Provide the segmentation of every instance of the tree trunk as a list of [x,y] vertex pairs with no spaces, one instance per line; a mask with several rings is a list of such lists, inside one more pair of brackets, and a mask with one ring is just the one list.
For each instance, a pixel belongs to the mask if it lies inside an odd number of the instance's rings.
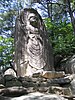
[[72,26],[74,31],[74,35],[75,33],[75,26],[73,14],[71,7],[70,0],[67,0],[69,12],[71,19]]

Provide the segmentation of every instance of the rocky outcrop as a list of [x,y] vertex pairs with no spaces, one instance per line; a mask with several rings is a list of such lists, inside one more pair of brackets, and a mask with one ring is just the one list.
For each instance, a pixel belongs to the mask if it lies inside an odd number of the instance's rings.
[[[0,85],[0,100],[1,100],[1,98],[3,98],[2,100],[19,100],[17,99],[24,100],[43,100],[41,99],[48,100],[46,99],[51,100],[73,100],[74,97],[75,99],[75,76],[73,73],[72,75],[62,74],[63,72],[55,72],[56,74],[54,78],[54,74],[51,74],[51,70],[50,72],[45,71],[45,73],[42,73],[46,75],[46,77],[42,75],[39,73],[32,74],[34,75],[31,77],[27,76],[23,77],[15,77],[12,75],[8,75],[10,74],[5,75],[2,77],[1,78],[3,79],[3,83],[2,81]],[[48,74],[53,75],[53,78],[51,75],[51,78]],[[60,77],[57,76],[57,73],[58,73],[58,74]]]
[[57,63],[60,63],[60,67],[57,66],[57,71],[59,68],[61,72],[62,69],[66,74],[75,74],[75,55],[71,56],[70,56],[63,59],[59,62]]
[[68,59],[65,64],[65,72],[67,73],[74,74],[75,72],[75,55],[74,55]]

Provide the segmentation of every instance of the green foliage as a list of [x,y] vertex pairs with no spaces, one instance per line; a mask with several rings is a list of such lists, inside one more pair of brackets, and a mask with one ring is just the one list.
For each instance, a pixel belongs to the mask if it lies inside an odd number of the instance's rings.
[[13,41],[15,40],[11,37],[13,37],[15,22],[15,19],[18,14],[19,14],[19,11],[21,8],[17,1],[13,0],[1,0],[0,3],[0,7],[1,5],[0,10],[0,69],[2,69],[10,66],[10,64],[8,63],[13,61],[13,56],[14,48],[13,44],[14,45]]
[[55,22],[52,23],[49,18],[47,18],[43,21],[45,21],[45,24],[48,31],[49,38],[52,43],[53,48],[54,52],[54,55],[60,54],[61,55],[64,57],[72,55],[75,53],[75,35],[73,33],[73,29],[71,23],[66,23],[66,21],[62,22],[61,20],[60,23],[53,23]]
[[14,43],[14,39],[10,37],[9,38],[5,38],[2,36],[0,36],[0,66],[5,67],[3,68],[8,67],[9,67],[9,62],[12,61],[14,49],[13,43],[14,45],[13,41]]

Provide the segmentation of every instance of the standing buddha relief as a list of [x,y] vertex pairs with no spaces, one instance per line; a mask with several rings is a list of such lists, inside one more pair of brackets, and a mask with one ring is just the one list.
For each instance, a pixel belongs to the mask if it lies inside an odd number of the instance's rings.
[[53,60],[52,49],[51,44],[50,44],[47,36],[47,32],[44,24],[41,17],[36,10],[32,9],[33,8],[29,9],[27,9],[27,8],[23,10],[17,18],[16,21],[15,32],[15,36],[14,41],[15,39],[15,70],[17,71],[17,75],[20,76],[24,77],[25,76],[31,76],[35,73],[45,71],[43,70],[47,71],[54,70],[53,65]]

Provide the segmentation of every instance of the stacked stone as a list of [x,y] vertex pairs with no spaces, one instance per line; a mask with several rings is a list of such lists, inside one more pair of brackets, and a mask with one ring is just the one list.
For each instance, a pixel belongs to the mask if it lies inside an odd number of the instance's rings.
[[[47,71],[41,74],[39,73],[32,74],[34,75],[31,77],[28,76],[24,77],[17,77],[16,75],[16,77],[13,75],[8,74],[3,75],[3,78],[1,75],[0,81],[1,85],[0,86],[0,91],[1,97],[5,98],[3,97],[7,96],[5,97],[9,96],[7,97],[15,97],[15,96],[17,97],[23,95],[25,96],[26,94],[26,96],[30,94],[30,93],[34,93],[38,92],[40,93],[44,93],[44,96],[46,96],[46,94],[50,94],[48,95],[52,94],[61,95],[59,96],[64,97],[64,99],[62,100],[66,100],[65,98],[67,98],[67,100],[71,99],[73,99],[75,97],[74,93],[75,95],[75,88],[74,83],[75,85],[74,81],[75,83],[75,76],[74,74],[70,75],[65,74],[62,72],[53,72],[53,71],[51,72]],[[61,100],[62,99],[55,99],[57,100]],[[17,100],[16,98],[15,100]],[[38,100],[40,100],[39,98]]]

